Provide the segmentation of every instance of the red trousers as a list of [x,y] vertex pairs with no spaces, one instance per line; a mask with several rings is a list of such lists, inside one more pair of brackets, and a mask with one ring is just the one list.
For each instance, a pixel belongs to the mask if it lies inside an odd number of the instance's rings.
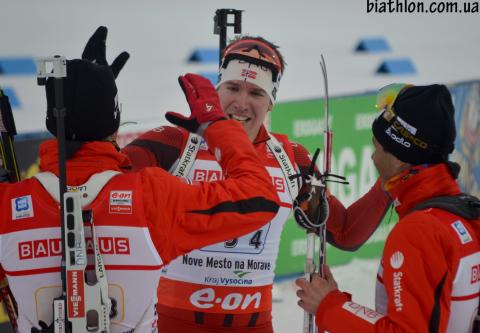
[[158,317],[158,333],[189,333],[193,332],[200,333],[240,333],[244,332],[261,333],[273,333],[272,321],[270,312],[262,312],[251,314],[218,314],[201,312],[197,312],[180,309],[171,308],[165,306],[157,305]]

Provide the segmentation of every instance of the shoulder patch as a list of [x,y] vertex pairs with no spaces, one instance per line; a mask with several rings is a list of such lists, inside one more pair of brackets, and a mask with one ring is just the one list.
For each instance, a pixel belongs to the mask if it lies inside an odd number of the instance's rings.
[[459,237],[462,244],[465,244],[472,241],[472,238],[468,231],[460,220],[457,220],[451,224],[452,227]]
[[12,216],[12,220],[16,220],[21,219],[34,217],[34,211],[33,206],[32,199],[31,195],[28,195],[24,196],[11,199]]
[[132,191],[111,191],[109,201],[109,214],[132,214],[132,204],[133,198]]

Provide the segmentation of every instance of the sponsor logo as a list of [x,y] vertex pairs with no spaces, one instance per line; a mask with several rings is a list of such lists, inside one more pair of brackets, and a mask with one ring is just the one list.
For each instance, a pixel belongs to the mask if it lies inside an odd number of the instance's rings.
[[409,132],[413,135],[415,135],[417,131],[417,128],[407,123],[407,122],[397,115],[397,118],[396,118],[401,125]]
[[407,140],[408,140],[420,148],[425,149],[428,147],[428,144],[424,141],[415,136],[406,129],[398,119],[393,122],[392,126],[396,131],[400,133],[401,136]]
[[222,171],[218,170],[213,170],[196,169],[194,172],[193,177],[193,181],[206,181],[210,182],[222,180],[223,178]]
[[200,148],[198,149],[203,150],[208,150],[208,146],[204,138],[202,137],[200,141]]
[[68,314],[68,318],[79,318],[85,316],[84,289],[84,278],[82,270],[74,270],[72,271],[67,271],[67,298],[68,306],[67,304]]
[[410,148],[411,147],[411,143],[407,141],[404,140],[406,139],[397,136],[397,135],[392,132],[392,126],[391,126],[386,129],[385,133],[389,136],[395,141],[400,144],[406,147],[406,148]]
[[368,321],[369,323],[374,324],[380,319],[385,316],[377,312],[362,305],[352,302],[345,302],[342,307],[344,309],[359,317],[364,320]]
[[187,145],[185,154],[182,158],[180,166],[178,170],[177,175],[183,177],[185,176],[185,171],[188,165],[192,160],[192,157],[196,149],[196,143],[192,142],[192,143]]
[[[18,243],[18,254],[19,260],[50,257],[61,256],[62,252],[61,245],[61,239],[46,239],[22,242]],[[129,238],[123,237],[98,237],[98,244],[100,253],[110,255],[130,255],[130,245]],[[92,238],[86,238],[86,246],[87,254],[94,254],[94,248]]]
[[65,331],[64,322],[65,324],[64,318],[65,320],[65,303],[63,300],[59,299],[55,299],[54,302],[54,331],[57,332],[64,333]]
[[24,196],[16,198],[11,199],[12,213],[12,220],[16,220],[20,219],[29,218],[33,217],[34,215],[32,200],[31,195],[26,195],[28,196]]
[[233,286],[244,286],[251,285],[253,284],[253,280],[249,279],[245,279],[241,277],[239,278],[232,278],[218,277],[207,276],[204,280],[206,284],[212,285]]
[[403,265],[404,261],[404,256],[402,252],[400,251],[395,251],[390,258],[390,264],[393,269],[398,269]]
[[468,231],[465,227],[461,221],[457,221],[451,224],[453,228],[458,235],[462,244],[465,244],[472,241],[472,238]]
[[225,297],[216,296],[214,288],[204,288],[191,294],[189,298],[191,304],[200,309],[210,309],[216,306],[224,310],[234,310],[239,309],[243,310],[250,309],[258,309],[261,302],[261,292],[257,292],[252,295],[251,294],[231,293],[224,296]]
[[394,305],[397,312],[398,312],[402,311],[403,307],[403,305],[401,297],[401,293],[403,290],[401,286],[401,280],[403,276],[403,272],[394,272],[393,275],[393,281],[394,301]]
[[67,190],[70,192],[86,192],[87,190],[87,186],[85,185],[82,185],[78,186],[67,186]]
[[213,110],[214,106],[214,105],[209,103],[205,103],[205,106],[206,112],[211,112]]
[[[294,174],[294,170],[290,167],[288,162],[288,158],[285,154],[281,153],[282,154],[278,154],[278,159],[279,157],[282,167],[282,168],[286,173],[288,177],[288,179]],[[298,188],[297,187],[297,181],[296,179],[292,179],[291,181],[290,179],[290,185],[292,189]],[[279,152],[276,149],[280,147],[275,147],[275,151]]]
[[236,271],[232,272],[240,278],[242,278],[246,275],[251,273],[252,272]]
[[480,264],[479,264],[471,267],[471,278],[470,283],[473,284],[478,283],[476,282],[480,281]]
[[109,208],[109,214],[132,214],[132,197],[133,199],[132,191],[110,191]]
[[159,133],[165,130],[164,126],[162,126],[152,129],[153,132],[155,132]]
[[258,74],[257,72],[250,69],[242,69],[241,76],[247,78],[249,78],[255,80]]
[[272,181],[276,191],[279,192],[285,192],[285,180],[281,177],[272,177]]

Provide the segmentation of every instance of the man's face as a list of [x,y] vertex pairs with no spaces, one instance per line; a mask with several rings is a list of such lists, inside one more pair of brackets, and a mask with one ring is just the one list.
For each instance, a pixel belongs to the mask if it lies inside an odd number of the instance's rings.
[[406,164],[400,161],[394,156],[385,150],[381,144],[372,136],[372,141],[375,149],[371,157],[376,168],[383,183],[384,183],[394,176],[401,172],[405,167]]
[[251,141],[255,139],[266,117],[268,111],[272,110],[272,104],[269,97],[265,91],[254,84],[238,80],[228,81],[220,85],[218,89],[219,98],[224,111],[228,118],[237,120],[242,124]]

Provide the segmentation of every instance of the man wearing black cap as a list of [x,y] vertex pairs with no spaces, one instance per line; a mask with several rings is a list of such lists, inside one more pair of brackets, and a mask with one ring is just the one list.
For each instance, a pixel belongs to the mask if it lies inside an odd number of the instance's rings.
[[[339,291],[331,273],[327,272],[325,280],[315,275],[311,283],[298,279],[300,306],[315,315],[318,327],[332,333],[339,332],[433,332],[470,333],[479,303],[480,279],[480,223],[477,212],[472,211],[472,206],[462,204],[463,200],[453,201],[463,197],[455,180],[459,166],[447,160],[454,147],[455,133],[454,110],[448,89],[442,85],[419,86],[403,85],[391,85],[382,89],[376,100],[382,112],[374,122],[372,127],[375,149],[372,158],[386,189],[393,201],[400,219],[387,238],[377,278],[376,297],[376,312],[352,301],[351,295]],[[456,202],[450,207],[444,203]]]
[[[123,55],[110,66],[97,61],[79,60],[67,61],[67,75],[63,84],[66,113],[65,124],[67,144],[67,183],[69,190],[83,192],[82,207],[93,212],[96,236],[107,272],[110,298],[113,304],[110,313],[110,332],[156,332],[156,289],[162,267],[173,259],[194,249],[251,232],[271,220],[278,210],[279,202],[268,175],[241,126],[234,121],[225,119],[215,90],[208,80],[192,74],[181,76],[179,81],[191,108],[191,116],[187,118],[171,112],[168,118],[196,133],[202,133],[228,177],[225,181],[190,185],[158,168],[146,168],[139,172],[124,173],[131,168],[129,158],[119,151],[113,140],[120,120],[115,79],[129,55]],[[58,167],[57,142],[54,138],[43,143],[40,149],[40,175],[15,184],[0,184],[0,262],[5,270],[19,309],[18,324],[19,332],[51,331],[53,299],[61,295],[60,265],[61,249],[58,202]],[[48,107],[46,124],[49,131],[56,136],[56,128],[52,110],[55,92],[50,78],[46,85]],[[92,250],[92,238],[86,235],[87,251]]]

